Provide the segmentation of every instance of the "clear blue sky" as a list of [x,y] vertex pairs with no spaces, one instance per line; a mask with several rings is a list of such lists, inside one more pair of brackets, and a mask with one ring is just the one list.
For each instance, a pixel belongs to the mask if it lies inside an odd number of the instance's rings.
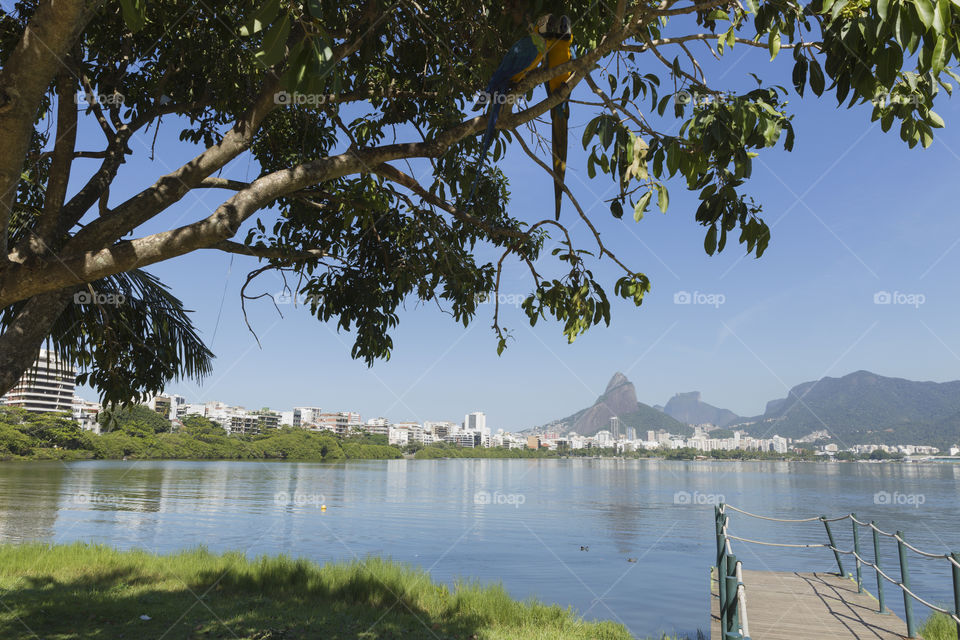
[[[592,403],[616,370],[627,374],[643,403],[662,404],[678,391],[700,390],[705,401],[751,416],[799,382],[866,369],[885,375],[940,381],[960,378],[960,301],[956,284],[960,265],[960,223],[956,203],[960,161],[960,102],[943,95],[936,110],[948,123],[929,150],[908,150],[894,129],[886,135],[869,118],[869,107],[837,110],[835,99],[801,99],[790,92],[797,138],[794,152],[770,151],[757,158],[749,190],[763,206],[773,239],[763,259],[746,258],[734,235],[723,254],[709,258],[702,250],[703,230],[693,219],[698,200],[678,182],[672,182],[670,212],[652,211],[638,224],[628,212],[621,222],[612,218],[602,200],[612,194],[613,184],[605,175],[589,181],[579,140],[592,109],[573,104],[567,182],[622,260],[651,277],[653,289],[640,309],[615,301],[611,327],[594,329],[568,346],[556,323],[542,322],[532,330],[519,310],[506,304],[502,321],[517,338],[500,358],[496,354],[489,307],[467,330],[432,306],[411,305],[402,313],[392,358],[370,368],[348,356],[353,338],[317,321],[304,310],[284,305],[282,320],[268,301],[247,305],[262,348],[247,330],[240,310],[239,288],[257,260],[204,251],[150,267],[185,303],[205,339],[217,355],[213,373],[202,386],[182,381],[167,389],[195,401],[220,400],[249,407],[309,405],[401,420],[460,420],[466,411],[485,410],[491,428],[520,429],[561,417]],[[178,123],[167,121],[157,141],[155,162],[147,160],[150,138],[131,143],[137,157],[126,164],[110,201],[113,205],[198,152],[177,140]],[[526,220],[553,215],[551,180],[514,145],[499,165],[512,182],[511,213]],[[707,66],[708,81],[749,89],[748,70],[769,81],[790,84],[790,53],[770,64],[764,51],[738,45],[721,63]],[[205,216],[229,193],[209,191],[188,197],[143,230],[165,229]],[[523,298],[532,287],[525,270],[515,267],[506,275],[503,294]],[[924,295],[922,306],[873,304],[877,291]],[[674,296],[681,291],[723,295],[722,306],[674,304]],[[256,169],[244,155],[221,175],[243,179],[255,177]],[[585,247],[591,242],[568,202],[563,215]],[[86,128],[79,148],[100,148],[99,133]],[[279,279],[266,275],[258,291],[279,292]],[[606,259],[594,267],[612,283],[617,274]]]

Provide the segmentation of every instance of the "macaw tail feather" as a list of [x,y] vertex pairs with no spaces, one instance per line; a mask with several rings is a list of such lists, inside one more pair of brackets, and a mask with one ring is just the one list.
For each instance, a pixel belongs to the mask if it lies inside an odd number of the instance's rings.
[[487,152],[492,144],[496,129],[496,124],[502,105],[502,101],[496,99],[498,94],[494,94],[493,99],[488,118],[487,127],[482,140],[481,149],[476,167],[476,173],[473,185],[467,203],[472,203],[478,184],[481,171],[483,167]]
[[567,151],[569,108],[566,102],[551,109],[552,123],[552,138],[555,199],[555,216],[558,221],[560,215],[567,156]]

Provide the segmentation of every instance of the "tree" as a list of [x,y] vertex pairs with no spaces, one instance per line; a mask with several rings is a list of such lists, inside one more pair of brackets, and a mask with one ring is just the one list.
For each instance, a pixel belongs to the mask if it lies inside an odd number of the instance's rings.
[[143,405],[132,405],[127,407],[111,407],[101,412],[98,418],[102,431],[121,431],[130,435],[145,436],[168,432],[171,430],[171,423],[167,418]]
[[[315,316],[356,332],[352,355],[370,362],[389,356],[398,306],[408,298],[438,302],[464,325],[475,319],[480,300],[498,293],[503,268],[529,269],[531,293],[522,305],[532,324],[547,316],[560,320],[568,340],[609,318],[608,289],[590,271],[595,260],[609,258],[623,270],[612,293],[640,305],[651,283],[608,250],[592,221],[567,188],[573,215],[593,232],[593,246],[574,246],[568,222],[511,215],[505,178],[495,167],[475,161],[486,116],[471,114],[468,106],[509,46],[535,18],[517,2],[490,10],[483,3],[458,0],[328,2],[285,0],[247,0],[211,5],[180,0],[24,0],[0,17],[0,136],[5,146],[0,165],[0,390],[9,389],[49,335],[106,394],[129,395],[156,387],[157,379],[204,375],[210,356],[183,322],[172,349],[161,349],[153,318],[131,309],[128,331],[82,332],[64,340],[61,321],[78,292],[110,294],[118,276],[204,248],[259,258],[246,283],[270,270],[294,277],[290,295],[302,296]],[[700,196],[695,220],[705,227],[704,248],[710,254],[723,250],[734,231],[749,254],[762,255],[771,236],[746,188],[755,154],[780,144],[791,150],[795,134],[785,100],[788,90],[774,83],[741,93],[708,83],[692,48],[700,44],[719,57],[737,46],[793,57],[792,90],[848,104],[873,103],[871,117],[887,132],[897,120],[907,145],[929,145],[942,120],[931,108],[940,88],[951,91],[960,14],[957,0],[746,0],[623,0],[600,2],[543,2],[543,6],[574,17],[575,59],[556,68],[533,70],[513,90],[528,101],[501,114],[494,160],[513,142],[549,174],[550,167],[523,138],[538,131],[538,120],[583,82],[593,93],[594,114],[583,135],[588,175],[605,174],[619,186],[609,212],[618,219],[630,207],[638,220],[653,203],[666,212],[670,179]],[[110,195],[125,158],[148,147],[161,128],[197,145],[197,156],[124,201]],[[205,188],[228,193],[216,210],[180,226],[149,232],[142,229],[189,194]],[[104,132],[102,148],[77,149],[75,131],[82,117]],[[257,177],[249,182],[219,176],[228,163],[244,154],[255,164]],[[547,79],[570,72],[568,83],[546,99],[534,91]],[[510,336],[494,304],[492,324],[501,351]],[[135,346],[142,339],[166,366],[152,368]],[[476,198],[464,201],[477,170],[482,172]],[[481,260],[477,245],[497,250],[497,259]],[[247,236],[235,238],[242,224],[256,221]],[[79,91],[89,104],[79,112],[73,101]],[[104,372],[128,371],[122,382]],[[89,316],[88,328],[105,320]]]

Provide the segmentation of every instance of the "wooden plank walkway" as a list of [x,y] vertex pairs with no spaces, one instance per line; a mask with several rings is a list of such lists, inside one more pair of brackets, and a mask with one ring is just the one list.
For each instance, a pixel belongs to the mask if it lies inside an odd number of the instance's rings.
[[[906,637],[906,624],[893,613],[880,614],[877,610],[877,601],[867,593],[858,593],[854,580],[827,573],[800,573],[753,571],[743,571],[747,617],[751,640],[817,640],[840,639],[873,640],[900,640]],[[715,570],[711,578],[711,640],[722,640],[719,619],[719,603]]]

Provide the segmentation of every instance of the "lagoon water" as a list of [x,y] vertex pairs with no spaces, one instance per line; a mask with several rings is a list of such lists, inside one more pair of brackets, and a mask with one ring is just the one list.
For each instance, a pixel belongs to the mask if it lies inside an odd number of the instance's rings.
[[[902,530],[914,545],[931,552],[960,551],[960,464],[853,464],[766,462],[672,462],[656,460],[456,460],[351,462],[342,464],[166,461],[113,461],[0,463],[0,541],[89,541],[166,553],[203,544],[215,551],[242,549],[249,555],[286,553],[323,562],[376,554],[425,567],[437,580],[452,584],[458,578],[502,582],[513,596],[572,606],[587,618],[619,620],[637,635],[708,630],[708,574],[715,552],[713,503],[720,499],[749,511],[785,518],[854,513],[888,531]],[[760,547],[734,542],[734,549],[748,570],[837,570],[830,550]],[[797,543],[825,542],[822,523],[779,524],[731,514],[731,533],[753,539]],[[935,602],[953,604],[949,564],[910,555],[910,574],[916,593]],[[881,564],[896,577],[896,544],[883,541]],[[849,520],[834,525],[840,547],[853,547]],[[887,604],[902,616],[903,604],[899,591],[887,584]],[[875,574],[865,567],[864,586],[876,594]],[[864,530],[865,557],[872,558],[872,541]]]

